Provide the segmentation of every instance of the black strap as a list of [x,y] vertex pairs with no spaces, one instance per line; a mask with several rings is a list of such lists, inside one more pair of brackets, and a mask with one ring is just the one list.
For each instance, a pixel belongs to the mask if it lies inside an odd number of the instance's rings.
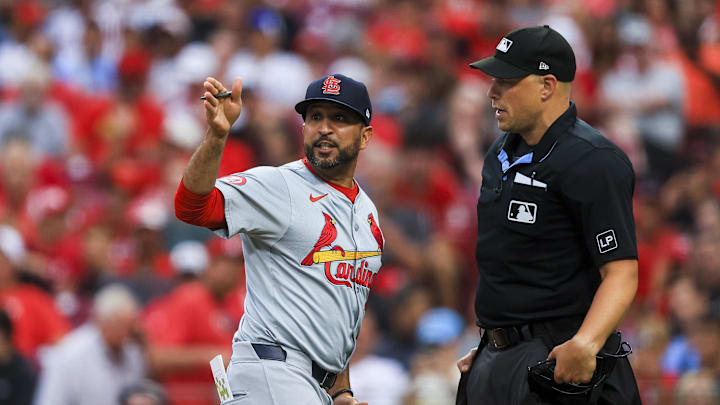
[[482,339],[485,342],[491,347],[497,350],[503,350],[511,347],[522,341],[531,339],[533,336],[528,325],[514,327],[485,329],[484,328]]
[[536,337],[540,337],[548,348],[552,348],[572,338],[580,327],[585,316],[571,316],[568,317],[545,321],[535,322],[529,324],[500,328],[487,328],[483,330],[482,340],[488,343],[488,346],[498,350],[503,350],[511,347],[522,341]]
[[327,390],[332,387],[335,383],[338,374],[328,372],[319,366],[314,362],[312,362],[312,375],[315,380],[319,383],[321,387]]

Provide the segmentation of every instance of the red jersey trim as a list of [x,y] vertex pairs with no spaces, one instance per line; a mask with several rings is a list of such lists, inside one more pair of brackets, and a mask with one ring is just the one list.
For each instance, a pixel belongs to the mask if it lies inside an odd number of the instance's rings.
[[179,220],[193,225],[206,227],[212,229],[227,228],[227,224],[224,211],[224,196],[217,188],[213,188],[213,191],[205,195],[195,193],[186,188],[181,180],[175,195],[174,203],[176,216]]
[[353,178],[353,186],[354,187],[350,188],[335,184],[324,179],[314,170],[307,160],[307,158],[303,158],[303,162],[308,169],[316,176],[324,181],[329,185],[343,194],[354,204],[356,198],[359,193],[359,188],[355,180]]

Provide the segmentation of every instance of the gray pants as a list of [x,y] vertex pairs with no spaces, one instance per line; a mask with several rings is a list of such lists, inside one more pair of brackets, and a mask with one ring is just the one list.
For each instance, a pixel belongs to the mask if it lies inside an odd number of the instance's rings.
[[332,405],[332,400],[328,394],[312,376],[311,360],[302,352],[290,349],[284,348],[287,353],[287,361],[268,360],[260,359],[252,347],[250,342],[234,342],[231,360],[227,370],[228,379],[234,399],[227,404],[280,405],[288,404],[307,405]]

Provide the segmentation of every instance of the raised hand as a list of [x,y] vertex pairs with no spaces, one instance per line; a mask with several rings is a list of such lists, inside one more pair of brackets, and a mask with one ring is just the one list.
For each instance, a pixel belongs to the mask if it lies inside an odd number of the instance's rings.
[[203,85],[205,90],[205,99],[204,103],[206,118],[208,124],[212,135],[222,138],[228,134],[232,125],[240,115],[242,108],[241,91],[242,93],[242,79],[238,77],[234,81],[232,87],[232,96],[220,99],[213,97],[217,94],[228,91],[220,81],[212,77],[207,77]]

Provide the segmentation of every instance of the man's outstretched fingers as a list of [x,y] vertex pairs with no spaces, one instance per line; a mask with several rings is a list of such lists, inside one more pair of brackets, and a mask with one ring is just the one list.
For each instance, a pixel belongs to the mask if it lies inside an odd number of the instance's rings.
[[230,97],[233,102],[237,102],[240,101],[241,97],[242,89],[242,79],[238,76],[234,81],[232,87],[232,93],[231,97]]

